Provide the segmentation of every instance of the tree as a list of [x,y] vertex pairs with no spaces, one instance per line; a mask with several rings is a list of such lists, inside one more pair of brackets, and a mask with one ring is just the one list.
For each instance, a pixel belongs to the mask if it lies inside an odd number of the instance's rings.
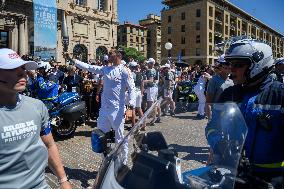
[[132,58],[137,61],[139,62],[143,62],[145,59],[146,61],[146,59],[141,52],[140,53],[137,49],[130,47],[129,48],[124,46],[120,46],[119,48],[123,50],[125,53],[123,57],[123,59],[126,59],[124,60],[129,61],[130,58]]

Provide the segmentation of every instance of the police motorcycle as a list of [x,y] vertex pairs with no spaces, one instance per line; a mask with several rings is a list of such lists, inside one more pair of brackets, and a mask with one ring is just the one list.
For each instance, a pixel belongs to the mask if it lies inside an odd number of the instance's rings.
[[[50,122],[52,129],[53,132],[58,139],[62,139],[69,138],[73,136],[78,125],[80,125],[86,114],[85,103],[84,101],[81,101],[81,98],[77,92],[64,92],[60,94],[59,94],[57,98],[52,100],[43,100],[43,101],[47,108],[49,112]],[[47,63],[43,62],[42,62],[38,64],[40,68],[45,68],[45,71],[48,72],[50,68],[48,68]],[[54,87],[58,87],[58,91],[59,90],[59,86],[58,85]],[[50,91],[45,91],[48,92]]]
[[182,111],[187,111],[188,108],[189,110],[190,105],[193,105],[190,103],[196,103],[198,100],[197,96],[194,92],[193,89],[196,84],[197,83],[189,80],[184,80],[186,81],[181,81],[177,83],[176,92],[177,103],[178,102],[183,102]]
[[[118,145],[108,153],[102,162],[93,188],[98,189],[121,189],[125,188],[150,189],[158,188],[173,189],[177,188],[182,189],[217,188],[234,188],[236,181],[246,184],[246,181],[237,177],[237,171],[242,154],[242,150],[247,133],[247,129],[245,121],[237,105],[233,103],[219,104],[214,105],[213,108],[218,110],[220,115],[216,123],[220,126],[224,141],[226,141],[226,144],[221,151],[225,152],[221,155],[214,155],[212,163],[208,166],[195,169],[190,169],[190,162],[183,158],[179,158],[179,154],[176,149],[172,145],[168,145],[162,133],[160,132],[154,132],[143,133],[138,130],[144,122],[148,122],[148,118],[152,110],[160,102],[156,102],[145,114]],[[127,165],[123,165],[122,149],[122,145],[127,139],[129,142],[129,154]],[[92,147],[96,150],[103,150],[103,145],[97,145]],[[185,142],[186,145],[191,145],[189,144]]]
[[64,92],[58,96],[58,101],[55,105],[54,103],[49,103],[47,106],[49,110],[50,122],[53,129],[54,133],[58,138],[63,138],[61,139],[73,137],[77,127],[81,122],[84,118],[86,114],[85,103],[84,101],[81,101],[81,98],[78,93],[74,92]]

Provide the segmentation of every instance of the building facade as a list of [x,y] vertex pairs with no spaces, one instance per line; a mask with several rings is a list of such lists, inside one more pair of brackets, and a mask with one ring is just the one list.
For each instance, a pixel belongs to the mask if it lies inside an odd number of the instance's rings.
[[118,30],[117,34],[118,38],[117,37],[117,42],[119,46],[124,46],[128,48],[130,47],[134,48],[140,52],[146,59],[147,57],[147,34],[148,30],[146,27],[139,25],[132,24],[128,22],[124,22],[124,24],[118,26]]
[[151,57],[155,59],[157,63],[161,61],[161,17],[156,15],[150,14],[146,16],[148,17],[147,18],[139,21],[139,24],[148,28],[147,43],[147,56],[148,58]]
[[[83,61],[102,57],[112,47],[117,45],[117,27],[118,23],[117,12],[117,0],[57,0],[57,48],[56,61],[62,64],[66,63],[63,57],[62,30],[64,29],[69,38],[68,43],[68,51],[71,56],[75,55]],[[10,48],[16,51],[21,55],[33,53],[34,35],[34,24],[33,5],[32,0],[4,0],[1,5],[0,22],[0,37],[1,39],[0,48]],[[62,27],[66,25],[66,29]]]
[[231,3],[225,0],[166,0],[162,2],[167,6],[161,11],[162,19],[162,48],[166,42],[170,42],[174,45],[170,53],[163,48],[162,49],[162,57],[172,56],[174,60],[179,55],[181,55],[185,61],[191,64],[199,63],[202,64],[213,64],[214,60],[216,57],[213,50],[215,44],[222,42],[233,36],[238,36],[245,35],[255,39],[261,40],[269,44],[272,48],[274,53],[274,57],[284,57],[284,42],[283,35],[255,18]]

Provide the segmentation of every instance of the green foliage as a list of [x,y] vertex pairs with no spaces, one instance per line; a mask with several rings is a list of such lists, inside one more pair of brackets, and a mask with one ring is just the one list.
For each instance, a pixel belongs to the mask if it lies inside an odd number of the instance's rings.
[[118,47],[124,50],[123,51],[125,52],[123,59],[127,61],[129,61],[130,58],[133,58],[135,61],[142,62],[145,60],[146,60],[146,59],[141,52],[137,51],[135,48],[129,47],[130,48],[123,46]]

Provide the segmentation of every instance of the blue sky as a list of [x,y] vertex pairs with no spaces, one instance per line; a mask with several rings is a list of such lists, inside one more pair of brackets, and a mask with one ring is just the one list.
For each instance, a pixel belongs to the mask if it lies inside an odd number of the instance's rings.
[[[284,0],[228,0],[246,12],[250,14],[267,25],[284,35]],[[163,7],[162,0],[118,0],[118,6],[119,22],[122,23],[125,21],[129,21],[133,23],[138,23],[138,20],[145,18],[149,13],[153,13],[159,15],[161,10]]]

